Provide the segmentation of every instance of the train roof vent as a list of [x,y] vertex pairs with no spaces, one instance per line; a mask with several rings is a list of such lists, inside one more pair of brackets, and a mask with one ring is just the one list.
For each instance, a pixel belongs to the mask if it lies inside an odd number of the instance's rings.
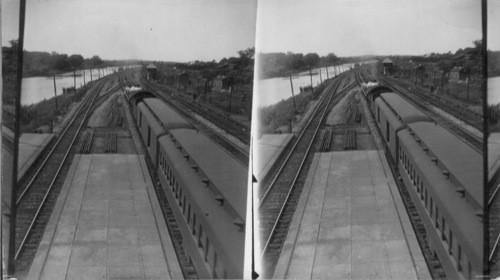
[[436,165],[438,161],[439,160],[435,157],[431,158],[431,161],[435,163]]
[[423,150],[424,152],[428,154],[429,150],[429,148],[428,147],[424,147]]
[[208,187],[210,181],[209,180],[207,177],[205,177],[200,180],[207,185],[204,186],[207,187]]
[[447,170],[445,170],[441,172],[448,180],[450,176],[450,172]]
[[465,196],[465,189],[462,187],[458,187],[456,190],[456,192],[460,194],[462,198],[463,197]]
[[198,171],[198,166],[196,164],[192,164],[191,167],[195,172]]
[[187,161],[189,159],[189,155],[185,153],[183,153],[182,155]]
[[237,225],[238,227],[243,228],[244,224],[245,224],[243,220],[240,218],[236,218],[233,220],[233,224]]
[[484,214],[484,213],[482,209],[478,209],[475,213],[476,216],[483,218]]
[[223,196],[219,194],[220,195],[216,195],[215,197],[215,201],[216,199],[219,203],[219,205],[223,205],[224,201],[224,197]]

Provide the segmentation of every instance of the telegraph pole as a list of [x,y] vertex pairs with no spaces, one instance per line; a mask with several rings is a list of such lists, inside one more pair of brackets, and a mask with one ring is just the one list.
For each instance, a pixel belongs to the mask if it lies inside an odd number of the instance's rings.
[[73,71],[74,77],[74,88],[76,92],[76,71],[74,67]]
[[93,81],[92,72],[92,68],[89,69],[90,74],[91,82]]
[[313,89],[312,74],[312,70],[311,66],[309,70],[310,74],[310,78],[311,86],[311,90],[313,93]]
[[294,110],[295,113],[296,111],[296,105],[294,95],[293,85],[292,81],[292,77],[290,74],[290,82],[291,86],[292,98]]
[[[57,93],[56,82],[56,78],[54,74],[53,78],[54,88],[54,92],[55,108],[55,117],[57,118],[58,105],[57,100]],[[51,122],[51,133],[52,131],[52,120]]]
[[85,79],[85,72],[86,72],[84,68],[83,71],[83,76],[84,86],[86,82]]
[[[19,31],[17,51],[16,91],[15,106],[15,113],[12,166],[11,179],[10,186],[6,187],[2,185],[5,191],[4,194],[11,200],[8,200],[3,196],[0,202],[1,208],[2,223],[0,229],[2,231],[0,243],[5,241],[3,240],[8,240],[7,251],[2,244],[0,254],[2,261],[2,273],[1,277],[4,278],[4,273],[3,271],[4,263],[7,270],[7,277],[15,275],[15,258],[16,252],[15,248],[16,232],[16,206],[18,182],[17,180],[18,174],[18,160],[19,148],[20,126],[21,100],[22,70],[23,58],[24,36],[26,1],[21,0],[19,8]],[[4,225],[6,225],[5,231],[6,237],[4,235]],[[4,173],[2,177],[8,178]],[[2,221],[6,218],[7,222]],[[2,151],[2,157],[4,156]]]
[[320,82],[322,86],[322,79],[321,68],[318,69],[320,76]]
[[326,67],[327,80],[328,79],[329,79],[328,67]]
[[467,79],[467,90],[466,99],[468,102],[469,98],[469,90],[470,78],[470,74],[469,72]]

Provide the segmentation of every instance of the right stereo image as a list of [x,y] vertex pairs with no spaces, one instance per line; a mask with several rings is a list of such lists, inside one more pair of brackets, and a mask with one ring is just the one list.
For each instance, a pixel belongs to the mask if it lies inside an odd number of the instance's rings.
[[254,278],[279,279],[493,279],[499,277],[500,131],[500,40],[487,31],[500,21],[500,1],[342,1],[307,1],[260,1],[257,10],[256,56],[252,133],[255,259]]

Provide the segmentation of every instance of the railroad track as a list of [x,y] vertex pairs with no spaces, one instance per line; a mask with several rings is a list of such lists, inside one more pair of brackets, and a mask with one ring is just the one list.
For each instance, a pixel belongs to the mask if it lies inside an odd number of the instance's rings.
[[[248,167],[249,159],[249,151],[236,145],[227,138],[222,136],[215,128],[211,127],[194,116],[196,112],[192,110],[192,106],[187,107],[185,103],[181,102],[177,98],[173,98],[162,92],[150,86],[141,76],[139,82],[142,88],[151,92],[158,98],[162,100],[177,111],[180,114],[184,117],[199,130],[219,144],[225,149],[246,167]],[[203,117],[210,121],[210,112],[208,111],[201,117]],[[124,78],[131,80],[130,76]],[[130,81],[128,83],[134,84],[134,82]],[[228,129],[228,134],[232,135]]]
[[377,72],[376,74],[378,81],[385,86],[400,94],[418,108],[429,115],[433,120],[441,125],[460,138],[475,150],[481,154],[483,154],[482,147],[483,143],[482,139],[482,135],[478,135],[479,133],[473,133],[468,125],[457,119],[447,114],[447,112],[425,98],[421,96],[410,93],[403,88],[394,84]]
[[[395,180],[398,189],[406,209],[418,242],[424,256],[425,260],[433,279],[446,279],[445,273],[439,259],[435,258],[428,243],[426,231],[422,220],[407,188],[403,181],[399,180]],[[401,178],[397,164],[391,156],[388,156],[387,159],[393,174],[394,178]],[[371,78],[365,73],[363,69],[359,69],[356,74],[357,78],[359,84],[365,83],[366,80]],[[389,149],[384,141],[382,141],[386,154],[390,155]],[[383,135],[377,125],[378,135]],[[366,97],[366,91],[361,87],[364,94]]]
[[249,147],[250,139],[250,128],[242,124],[231,119],[222,112],[218,112],[211,108],[190,99],[186,98],[174,90],[167,88],[161,88],[157,85],[147,82],[143,76],[139,72],[140,77],[139,78],[140,84],[147,83],[148,88],[153,88],[157,92],[165,92],[170,99],[172,99],[181,106],[202,116],[212,123],[217,124],[222,127],[230,134],[236,137],[240,141]]
[[30,265],[33,258],[36,253],[39,243],[43,235],[46,225],[49,220],[60,190],[64,182],[67,173],[70,167],[70,162],[77,150],[75,145],[82,127],[93,108],[100,93],[109,82],[109,77],[104,79],[94,84],[80,106],[76,113],[59,137],[45,159],[29,179],[24,182],[20,187],[16,202],[16,233],[15,244],[16,252],[15,256],[16,264],[16,270],[26,272]]
[[443,108],[447,112],[451,114],[455,117],[474,127],[479,130],[482,130],[483,120],[483,116],[463,106],[457,105],[448,100],[437,95],[434,95],[427,93],[417,86],[407,81],[391,77],[387,78],[394,84],[396,84],[400,87],[405,88],[412,87],[412,94],[415,94],[425,99],[430,103],[438,107]]
[[488,222],[489,228],[488,227],[489,233],[489,248],[488,261],[490,269],[490,273],[491,279],[495,278],[500,276],[500,266],[499,268],[500,260],[500,217],[497,215],[500,211],[500,174],[496,174],[493,178],[489,185],[489,198],[487,204],[487,211],[489,211],[489,218]]
[[262,250],[262,255],[264,267],[263,278],[271,278],[276,265],[292,219],[307,175],[308,169],[312,161],[314,155],[312,149],[315,143],[320,140],[317,136],[320,128],[330,108],[342,97],[342,93],[350,88],[345,86],[341,91],[340,89],[349,73],[345,72],[342,76],[335,80],[327,87],[310,119],[296,140],[280,168],[272,168],[277,170],[273,176],[268,177],[273,180],[269,183],[265,182],[261,183],[261,190],[265,190],[260,199],[258,208],[260,224],[260,239],[266,241]]
[[[198,279],[198,276],[194,267],[190,259],[186,254],[183,248],[183,236],[179,229],[179,226],[169,202],[164,192],[166,192],[159,183],[159,180],[156,168],[154,164],[148,156],[144,156],[152,181],[157,183],[153,184],[162,210],[169,234],[171,237],[175,252],[179,261],[179,263],[185,279]],[[139,129],[133,119],[128,103],[125,100],[125,113],[132,137],[140,154],[147,155],[147,148],[141,138]],[[127,86],[132,84],[125,75],[129,75],[131,73],[123,73],[120,77],[119,81],[123,86],[127,85]]]

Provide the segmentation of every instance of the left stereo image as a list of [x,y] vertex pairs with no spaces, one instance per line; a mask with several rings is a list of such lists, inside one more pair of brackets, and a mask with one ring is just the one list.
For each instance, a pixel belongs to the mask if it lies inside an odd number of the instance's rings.
[[251,211],[248,211],[250,143],[257,1],[149,1],[146,6],[142,1],[8,1],[2,1],[1,14],[2,27],[1,180],[1,225],[2,279],[174,279],[249,278],[251,258],[246,247],[251,237]]

